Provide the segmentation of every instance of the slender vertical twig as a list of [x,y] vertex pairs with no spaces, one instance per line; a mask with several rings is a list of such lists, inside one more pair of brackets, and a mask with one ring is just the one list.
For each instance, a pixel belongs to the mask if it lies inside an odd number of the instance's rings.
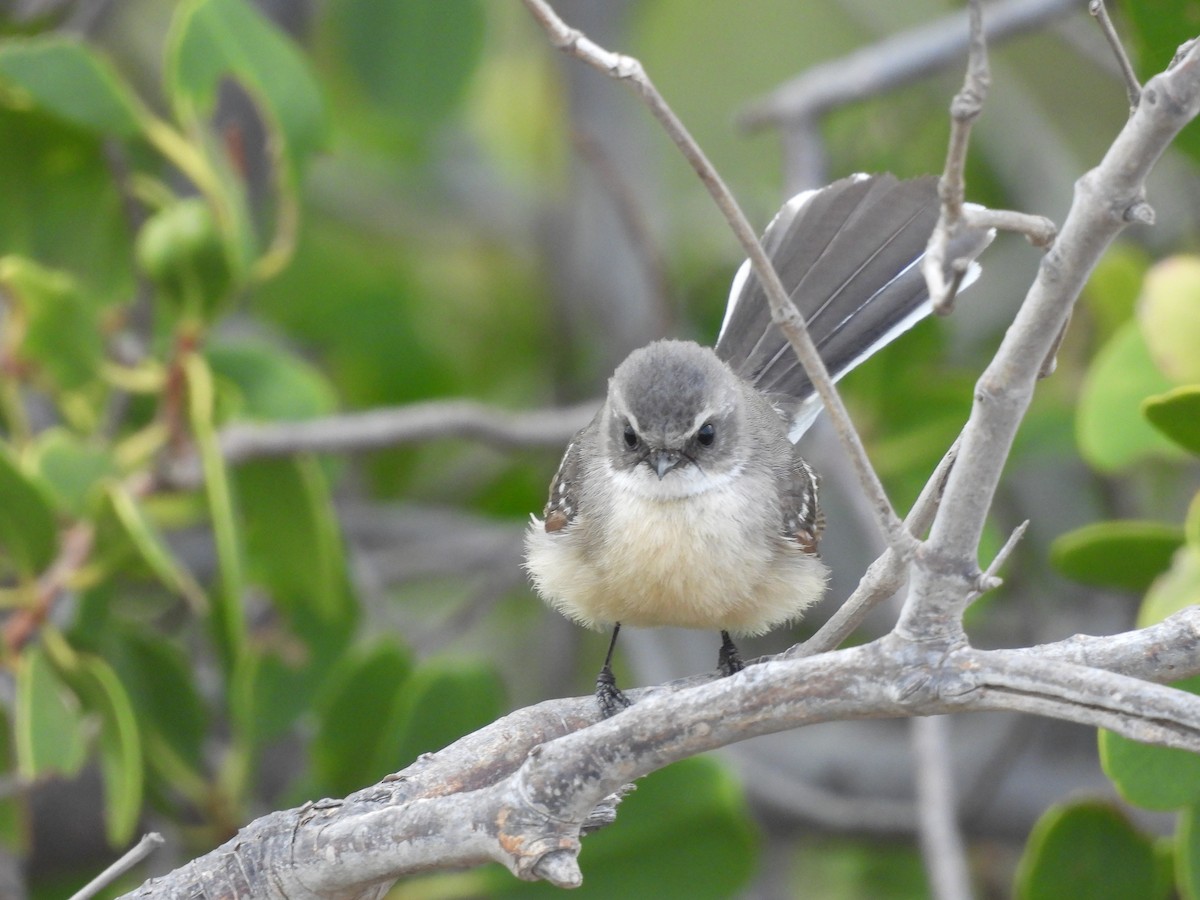
[[1137,108],[1141,98],[1141,86],[1130,60],[1108,13],[1104,0],[1089,0],[1089,12],[1097,21],[1115,56],[1125,82],[1131,111]]

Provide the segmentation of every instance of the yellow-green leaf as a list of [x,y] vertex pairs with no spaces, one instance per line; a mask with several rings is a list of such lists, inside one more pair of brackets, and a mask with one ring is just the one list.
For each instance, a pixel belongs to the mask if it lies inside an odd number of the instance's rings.
[[105,811],[106,834],[112,846],[122,846],[133,836],[140,816],[143,792],[143,766],[141,740],[135,714],[129,696],[109,665],[97,656],[80,656],[83,677],[88,681],[89,706],[100,714],[102,720],[99,747],[106,794]]
[[99,367],[104,351],[96,309],[83,298],[75,280],[65,273],[48,269],[35,262],[21,257],[7,256],[0,259],[0,286],[16,308],[24,326],[24,332],[16,352],[37,365],[39,374],[46,373],[50,388],[74,389],[99,378]]
[[1174,383],[1200,382],[1200,256],[1186,256],[1180,255],[1163,260],[1151,267],[1145,278],[1137,309],[1138,317],[1151,357],[1162,372]]
[[246,632],[243,603],[243,594],[245,587],[242,543],[227,468],[218,442],[214,418],[214,389],[212,373],[202,355],[193,352],[184,359],[183,365],[187,381],[190,423],[200,456],[205,477],[205,487],[216,547],[221,586],[212,607],[213,631],[227,673],[232,671],[245,648]]
[[1081,452],[1091,465],[1104,471],[1118,470],[1148,455],[1179,457],[1181,453],[1176,446],[1149,424],[1141,414],[1141,404],[1146,397],[1164,392],[1174,386],[1154,365],[1136,320],[1130,320],[1119,329],[1096,356],[1084,380],[1076,416],[1076,433]]
[[138,503],[125,487],[119,484],[112,484],[108,490],[108,498],[116,518],[143,560],[164,584],[185,598],[197,613],[202,614],[208,611],[208,600],[204,591],[191,574],[174,556]]
[[1137,618],[1137,627],[1145,627],[1160,621],[1191,605],[1200,604],[1200,547],[1188,543],[1174,553],[1169,569],[1154,581],[1144,599]]

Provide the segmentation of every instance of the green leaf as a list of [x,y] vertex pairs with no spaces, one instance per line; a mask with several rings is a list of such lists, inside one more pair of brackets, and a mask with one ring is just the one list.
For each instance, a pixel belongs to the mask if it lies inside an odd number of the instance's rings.
[[1089,900],[1156,900],[1169,896],[1169,886],[1160,875],[1160,865],[1151,839],[1137,831],[1116,808],[1101,800],[1052,806],[1037,822],[1029,838],[1016,875],[1016,896],[1022,900],[1061,900],[1068,897],[1085,897]]
[[1184,542],[1183,528],[1159,522],[1128,520],[1093,523],[1060,536],[1054,541],[1050,549],[1050,561],[1063,574],[1081,583],[1144,592],[1158,575],[1169,567],[1173,554]]
[[243,550],[240,530],[227,468],[218,441],[214,419],[214,389],[212,373],[203,357],[194,353],[184,357],[183,365],[188,387],[188,417],[197,445],[205,477],[205,488],[214,536],[221,584],[211,609],[213,633],[227,674],[233,670],[246,645],[246,625],[243,605],[245,588]]
[[1138,304],[1138,318],[1150,355],[1158,367],[1168,378],[1177,383],[1200,382],[1200,298],[1200,256],[1181,256],[1161,260],[1147,272]]
[[1173,386],[1152,362],[1136,321],[1130,320],[1116,332],[1096,356],[1083,382],[1076,418],[1076,433],[1081,452],[1091,465],[1103,471],[1116,471],[1148,455],[1178,457],[1179,450],[1141,416],[1141,404],[1146,397],[1164,392]]
[[789,883],[794,897],[815,897],[842,900],[869,900],[885,897],[889,900],[930,900],[929,882],[919,850],[914,846],[881,842],[827,837],[814,839],[805,838],[799,845]]
[[125,302],[134,294],[135,284],[130,248],[132,240],[123,203],[100,139],[42,114],[15,112],[0,107],[0,197],[0,246],[4,254],[34,259],[47,268],[72,274],[88,301],[98,306],[111,302]]
[[[7,796],[0,797],[0,846],[20,856],[28,855],[31,847],[29,801],[29,791],[10,791]],[[11,773],[19,771],[16,747],[15,716],[0,716],[0,771]]]
[[443,0],[436,4],[371,0],[337,0],[329,9],[330,43],[339,63],[350,75],[359,91],[387,120],[403,120],[422,128],[446,116],[463,97],[482,54],[486,15],[479,0]]
[[336,398],[332,387],[321,372],[303,360],[265,342],[240,339],[237,343],[215,344],[209,347],[206,354],[215,375],[234,385],[239,393],[233,415],[237,418],[272,421],[305,419],[330,413],[336,406]]
[[322,630],[351,615],[353,607],[351,590],[340,533],[326,479],[312,457],[257,461],[234,469],[235,484],[241,504],[250,577],[268,589],[278,606],[292,613],[305,607],[323,620]]
[[62,389],[76,389],[97,378],[104,349],[95,308],[84,301],[73,278],[63,273],[46,269],[33,261],[17,257],[2,257],[0,261],[0,286],[14,304],[24,325],[24,334],[18,350],[21,356],[37,364],[40,370],[48,375],[53,386]]
[[257,741],[277,736],[308,708],[353,635],[357,611],[328,484],[316,460],[309,457],[252,462],[233,470],[242,515],[248,579],[265,590],[278,615],[257,633],[257,643],[263,648],[238,676],[236,700],[243,729]]
[[283,142],[282,150],[291,184],[298,184],[303,162],[324,143],[326,135],[325,115],[319,88],[302,54],[293,43],[250,5],[240,0],[191,0],[181,6],[173,25],[166,66],[167,89],[182,121],[190,121],[196,111],[203,115],[214,107],[219,82],[229,76],[243,84],[264,107],[268,120],[279,129]]
[[1124,240],[1114,244],[1102,258],[1090,276],[1081,296],[1081,301],[1094,319],[1099,338],[1105,341],[1133,315],[1138,297],[1150,260],[1145,250],[1140,246]]
[[321,791],[333,796],[343,796],[388,774],[389,769],[369,770],[364,767],[364,760],[380,760],[383,756],[382,745],[392,742],[388,727],[396,708],[407,688],[407,680],[412,670],[411,658],[407,649],[395,641],[383,640],[368,650],[360,650],[345,658],[331,677],[321,700],[321,711],[317,732],[310,746],[314,772]]
[[1198,491],[1189,505],[1185,520],[1185,533],[1188,544],[1200,552],[1200,491]]
[[1163,434],[1182,447],[1194,454],[1200,455],[1200,385],[1188,385],[1176,388],[1163,394],[1147,398],[1142,405],[1142,411],[1147,420]]
[[111,660],[128,692],[147,738],[147,754],[152,758],[156,751],[149,738],[158,737],[172,750],[176,757],[185,761],[197,772],[204,770],[204,742],[208,731],[209,713],[198,691],[194,668],[185,653],[165,637],[144,632],[129,626],[112,629]]
[[1170,568],[1154,582],[1144,599],[1137,618],[1137,627],[1145,627],[1160,621],[1185,608],[1200,603],[1200,546],[1189,543],[1175,553],[1172,559]]
[[139,134],[144,111],[138,98],[108,62],[91,48],[75,39],[56,36],[6,40],[0,44],[0,87],[45,110],[75,125],[103,134],[128,138]]
[[209,610],[208,598],[204,590],[186,568],[176,558],[140,505],[123,485],[114,484],[109,487],[107,497],[114,516],[140,557],[163,584],[187,600],[195,612],[202,614]]
[[[1102,729],[1099,733],[1100,760],[1106,775],[1113,781],[1121,795],[1131,803],[1148,809],[1172,810],[1200,802],[1200,755],[1177,749],[1139,743]],[[1200,692],[1200,677],[1178,682],[1175,687],[1195,693]]]
[[1175,874],[1179,891],[1184,900],[1197,900],[1200,896],[1200,820],[1200,805],[1193,804],[1180,810],[1174,841],[1174,852]]
[[389,740],[380,745],[380,754],[370,760],[371,771],[381,772],[397,771],[412,763],[421,753],[439,750],[461,737],[495,720],[503,711],[503,685],[493,670],[483,664],[447,659],[428,662],[417,669],[406,683],[404,693],[386,730]]
[[[714,759],[694,758],[677,762],[638,781],[636,790],[620,803],[617,823],[584,838],[580,862],[585,877],[581,887],[572,892],[572,897],[594,898],[671,896],[700,900],[715,900],[742,895],[755,871],[758,842],[736,779]],[[528,884],[505,873],[491,884],[487,896],[507,899],[561,896],[561,892],[545,883]],[[809,890],[801,896],[818,896]]]
[[100,756],[106,796],[105,809],[106,834],[112,846],[123,846],[133,835],[140,817],[144,782],[141,739],[134,710],[127,693],[111,667],[99,657],[81,654],[82,675],[87,686],[82,692],[90,709],[100,714],[102,722],[100,734]]
[[22,777],[32,781],[54,773],[69,777],[78,773],[86,759],[87,747],[82,713],[77,698],[63,683],[40,647],[32,647],[21,656],[17,673],[15,723],[18,769]]
[[95,506],[102,483],[117,474],[117,466],[110,449],[96,442],[83,439],[63,428],[50,428],[39,435],[33,449],[33,463],[36,471],[53,494],[61,510],[77,517],[83,517]]
[[128,694],[112,668],[101,657],[76,651],[56,629],[48,626],[42,630],[42,640],[48,656],[66,681],[70,684],[86,710],[100,719],[99,740],[100,760],[106,795],[105,810],[106,834],[112,846],[121,846],[131,838],[140,816],[144,784],[141,739],[136,717]]
[[0,443],[0,547],[11,559],[18,572],[25,577],[32,577],[47,567],[54,557],[58,543],[57,528],[50,501],[44,488],[22,470],[5,446]]

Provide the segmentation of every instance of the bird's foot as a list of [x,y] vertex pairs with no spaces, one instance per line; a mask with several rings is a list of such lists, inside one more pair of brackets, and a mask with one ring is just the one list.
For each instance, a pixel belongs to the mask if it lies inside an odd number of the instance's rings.
[[610,668],[606,665],[597,676],[595,693],[602,717],[606,719],[629,707],[632,703],[621,690],[617,687],[615,678]]
[[745,665],[739,652],[727,631],[722,631],[722,644],[718,657],[718,669],[722,676],[727,677],[743,670]]

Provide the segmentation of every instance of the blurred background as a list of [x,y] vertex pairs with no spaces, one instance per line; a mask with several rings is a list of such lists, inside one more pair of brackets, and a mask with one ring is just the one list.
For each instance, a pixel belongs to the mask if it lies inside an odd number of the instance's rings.
[[[567,436],[587,421],[614,366],[631,350],[663,335],[712,341],[741,252],[701,185],[631,91],[553,50],[521,4],[496,0],[207,0],[12,0],[0,9],[0,258],[9,311],[0,328],[8,366],[0,432],[23,473],[44,483],[54,527],[94,525],[93,553],[21,634],[21,565],[5,568],[9,771],[3,818],[12,897],[65,897],[142,830],[161,830],[169,842],[125,887],[190,859],[264,812],[361,788],[515,707],[590,691],[608,636],[585,632],[542,606],[521,571],[521,536],[530,513],[539,513]],[[761,228],[790,194],[856,172],[937,173],[944,162],[950,100],[963,81],[966,12],[950,2],[564,0],[555,9],[603,46],[636,56]],[[971,608],[968,629],[977,646],[1019,646],[1132,628],[1140,598],[1177,545],[1199,469],[1140,418],[1140,399],[1172,385],[1129,332],[1144,273],[1159,259],[1197,248],[1200,137],[1194,124],[1157,168],[1148,193],[1158,224],[1129,229],[1092,278],[1050,378],[1042,382],[1002,482],[982,564],[1022,520],[1031,526],[995,590]],[[754,740],[646,778],[611,828],[585,840],[582,862],[588,896],[917,898],[929,895],[916,838],[910,722],[835,723]],[[1097,162],[1127,118],[1130,104],[1113,55],[1082,1],[991,0],[993,85],[968,158],[968,200],[1063,219],[1077,178]],[[965,420],[974,384],[1034,278],[1041,252],[1003,233],[983,257],[984,274],[948,319],[926,322],[844,381],[846,400],[897,507],[905,511]],[[1084,794],[1113,798],[1092,730],[998,713],[952,719],[944,732],[978,895],[1007,897],[1030,828],[1051,804]],[[428,429],[334,452],[254,459],[226,469],[208,453],[230,428],[465,398],[505,411],[553,410],[546,427],[495,441],[450,426],[451,409],[428,406]],[[811,634],[846,597],[882,546],[841,452],[822,422],[805,438],[804,453],[822,475],[830,596],[798,626],[744,643],[746,657],[780,651]],[[213,210],[220,239],[219,288],[174,283],[155,265],[148,224],[196,194]],[[1115,518],[1163,522],[1156,557],[1133,577],[1086,585],[1089,565],[1052,542],[1088,524]],[[626,630],[616,666],[622,686],[654,683],[713,669],[718,638],[707,633]],[[1160,70],[1200,24],[1196,3],[1127,4],[1112,11],[1142,77]],[[394,898],[526,896],[550,890],[486,870],[420,879],[395,889]],[[33,307],[48,271],[66,274],[79,303],[45,308],[44,333],[103,335],[87,352],[20,334],[22,301]],[[106,62],[98,93],[53,94],[37,71],[79,74],[52,54],[58,39]],[[138,96],[133,126],[68,100]],[[181,413],[170,375],[212,388],[211,408]],[[202,161],[165,144],[148,119],[171,123]],[[873,612],[856,641],[888,631],[896,603]],[[1131,813],[1147,835],[1170,829],[1170,818]],[[51,363],[81,353],[94,365],[62,376]],[[139,473],[159,479],[148,492],[110,487]]]

